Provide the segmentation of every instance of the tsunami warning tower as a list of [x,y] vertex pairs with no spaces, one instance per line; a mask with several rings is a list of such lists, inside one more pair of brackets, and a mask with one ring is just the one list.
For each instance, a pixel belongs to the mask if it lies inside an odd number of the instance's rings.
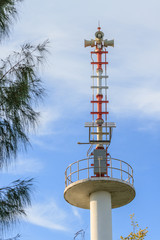
[[90,144],[90,147],[87,153],[87,158],[76,161],[68,166],[65,172],[65,185],[64,198],[69,203],[80,208],[90,209],[90,232],[91,240],[112,240],[112,214],[111,212],[112,208],[117,208],[126,205],[134,199],[135,195],[133,172],[132,167],[127,163],[121,160],[117,159],[111,157],[108,151],[108,148],[111,142],[113,128],[117,125],[113,122],[108,122],[108,104],[109,102],[107,96],[108,87],[107,82],[108,77],[107,74],[107,55],[108,51],[106,49],[110,46],[114,47],[114,40],[103,40],[104,34],[98,26],[98,30],[95,34],[95,39],[85,40],[85,47],[94,47],[95,51],[91,51],[91,56],[92,62],[91,62],[93,73],[91,77],[92,79],[92,101],[91,99],[92,107],[92,122],[85,123],[85,127],[89,128],[89,141],[85,143],[78,143],[81,144]]

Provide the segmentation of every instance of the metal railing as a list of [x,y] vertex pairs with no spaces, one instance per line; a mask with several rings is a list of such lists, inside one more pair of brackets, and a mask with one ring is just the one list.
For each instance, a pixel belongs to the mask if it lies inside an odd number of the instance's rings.
[[[93,157],[87,157],[89,158],[79,160],[71,164],[66,168],[65,175],[65,187],[66,187],[72,183],[83,179],[90,179],[97,176],[94,175]],[[133,186],[134,182],[133,175],[133,170],[131,166],[127,163],[121,160],[113,158],[110,158],[107,162],[107,174],[103,177],[105,177],[109,179],[116,179],[129,183]],[[101,176],[101,167],[99,167],[99,176]],[[98,176],[97,179],[98,181]]]

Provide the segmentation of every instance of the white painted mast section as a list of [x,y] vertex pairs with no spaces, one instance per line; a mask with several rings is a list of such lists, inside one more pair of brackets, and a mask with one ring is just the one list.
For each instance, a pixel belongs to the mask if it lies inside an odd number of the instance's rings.
[[102,87],[101,89],[102,85],[102,76],[101,78],[103,71],[104,70],[99,70],[101,69],[97,70],[97,77],[98,75],[97,80],[97,86],[98,86],[97,90],[97,94],[102,94]]
[[99,191],[97,192],[91,193],[90,198],[90,231],[91,235],[90,239],[93,240],[112,240],[112,222],[111,203],[111,195],[109,192],[103,191]]

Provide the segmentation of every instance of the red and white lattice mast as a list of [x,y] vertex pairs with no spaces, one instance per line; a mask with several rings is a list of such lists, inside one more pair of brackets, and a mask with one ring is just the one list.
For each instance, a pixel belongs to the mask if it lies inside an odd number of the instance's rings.
[[[106,155],[107,159],[109,155],[107,150],[110,143],[111,142],[112,132],[113,127],[116,127],[115,123],[111,123],[107,122],[107,116],[109,112],[106,110],[108,109],[107,105],[109,102],[107,98],[107,91],[108,87],[107,82],[108,75],[107,74],[107,55],[108,51],[106,51],[106,47],[110,46],[114,47],[114,40],[103,40],[104,34],[101,30],[100,26],[99,28],[98,26],[98,30],[95,34],[95,40],[93,40],[89,41],[85,40],[85,47],[92,46],[90,47],[95,47],[95,51],[91,51],[91,55],[92,63],[91,61],[93,71],[93,75],[90,77],[93,79],[93,83],[91,87],[92,89],[92,113],[91,111],[92,117],[92,122],[90,123],[86,123],[85,126],[90,128],[89,129],[89,143],[94,144],[96,144],[96,149],[104,149],[104,144],[106,147]],[[101,176],[107,175],[107,171],[102,171]],[[96,55],[96,61],[94,61],[94,55]],[[97,117],[95,121],[94,122],[95,116],[94,118],[95,114]],[[99,172],[95,175],[99,176]],[[95,72],[95,66],[96,68],[96,75]],[[97,152],[101,152],[99,151],[94,151]],[[96,135],[96,140],[95,138]],[[103,152],[105,151],[100,151]]]
[[[133,184],[133,171],[131,166],[127,163],[121,160],[112,158],[111,157],[108,152],[108,148],[111,142],[112,134],[112,129],[117,125],[112,122],[108,122],[107,115],[108,117],[108,103],[107,92],[108,88],[107,81],[107,53],[106,48],[110,46],[114,47],[114,40],[103,40],[104,34],[98,26],[98,30],[95,34],[95,39],[91,39],[90,41],[85,40],[85,47],[91,46],[95,48],[95,50],[91,52],[92,65],[93,69],[92,80],[92,101],[91,99],[92,107],[92,122],[85,123],[85,127],[89,127],[89,141],[85,143],[78,143],[81,144],[92,144],[87,153],[87,158],[76,161],[68,166],[65,173],[65,186],[64,197],[66,201],[75,206],[82,208],[90,209],[91,240],[112,240],[112,222],[111,209],[123,206],[132,201],[135,196],[135,190]],[[96,60],[94,60],[94,56],[96,56]],[[91,148],[95,145],[95,149]]]

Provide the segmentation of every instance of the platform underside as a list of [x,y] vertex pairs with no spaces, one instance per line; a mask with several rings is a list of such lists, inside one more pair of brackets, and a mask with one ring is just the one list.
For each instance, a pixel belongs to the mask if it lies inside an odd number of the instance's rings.
[[134,187],[130,184],[124,181],[118,179],[110,178],[103,178],[105,177],[96,179],[98,178],[85,179],[77,181],[71,184],[67,187],[65,188],[64,195],[65,200],[69,203],[73,205],[81,208],[88,209],[90,208],[90,194],[94,192],[101,191],[106,191],[111,193],[112,203],[112,208],[117,208],[125,205],[129,203],[134,199],[135,195],[135,191]]

